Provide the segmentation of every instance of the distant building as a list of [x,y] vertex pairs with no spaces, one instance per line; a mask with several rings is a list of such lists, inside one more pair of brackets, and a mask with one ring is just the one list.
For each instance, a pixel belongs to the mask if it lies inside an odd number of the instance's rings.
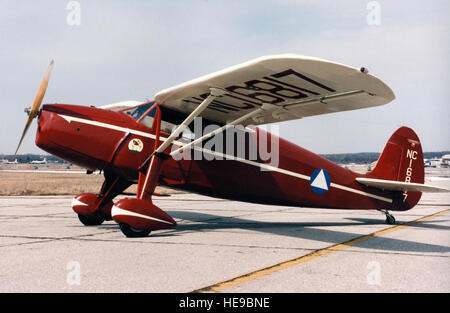
[[440,166],[441,160],[442,159],[434,158],[429,160],[430,162],[430,167],[431,167],[435,168]]
[[424,166],[427,167],[434,167],[432,168],[441,167],[450,167],[450,154],[445,154],[447,155],[444,155],[440,158],[425,159],[424,162]]
[[440,163],[441,167],[449,167],[450,165],[450,154],[445,154],[447,155],[442,156],[441,161]]

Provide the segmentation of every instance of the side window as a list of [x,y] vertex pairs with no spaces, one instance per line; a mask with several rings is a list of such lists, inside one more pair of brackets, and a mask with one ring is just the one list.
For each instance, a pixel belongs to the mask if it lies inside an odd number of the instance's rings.
[[149,128],[152,128],[155,115],[157,110],[156,105],[150,112],[141,119],[140,123],[141,123]]
[[[186,114],[167,108],[163,106],[160,106],[161,112],[161,121],[160,128],[161,130],[170,134],[185,120],[186,116]],[[186,133],[190,133],[190,129],[188,127],[187,129],[183,131],[179,136],[186,137]]]
[[[160,129],[170,134],[179,126],[175,124],[167,121],[161,120],[161,124]],[[194,134],[189,127],[185,127],[187,128],[183,130],[179,136],[186,139],[193,140],[195,139],[195,135]]]
[[[166,132],[170,134],[171,133],[176,129],[177,125],[170,122],[165,121],[162,119],[160,128],[161,130]],[[161,117],[163,118],[165,117]]]

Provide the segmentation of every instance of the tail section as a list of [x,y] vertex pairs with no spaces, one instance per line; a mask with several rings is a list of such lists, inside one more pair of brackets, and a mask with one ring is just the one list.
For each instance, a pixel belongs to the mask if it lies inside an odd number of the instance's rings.
[[420,141],[417,135],[412,129],[405,127],[400,127],[389,139],[379,159],[375,168],[366,176],[373,178],[424,184],[424,169],[423,154]]
[[[422,147],[419,139],[415,132],[411,129],[406,127],[400,127],[389,139],[379,159],[375,168],[365,176],[366,178],[387,180],[391,181],[420,184],[424,184],[424,165]],[[396,191],[391,210],[397,210],[401,211],[408,210],[415,206],[421,198],[421,192],[411,191]]]

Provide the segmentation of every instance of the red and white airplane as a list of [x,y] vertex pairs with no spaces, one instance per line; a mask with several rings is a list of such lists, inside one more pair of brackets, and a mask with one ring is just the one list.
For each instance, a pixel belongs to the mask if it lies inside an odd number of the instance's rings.
[[[147,236],[151,231],[173,227],[177,224],[170,216],[152,203],[152,196],[158,184],[216,197],[267,204],[346,209],[380,210],[385,212],[387,224],[395,224],[395,219],[387,211],[403,211],[414,208],[424,191],[439,192],[448,190],[424,184],[424,165],[421,145],[418,137],[410,128],[402,127],[395,132],[387,143],[374,169],[365,175],[352,172],[298,146],[256,127],[260,125],[343,111],[360,109],[386,104],[395,98],[392,90],[379,79],[369,74],[365,68],[356,68],[320,59],[289,54],[263,57],[195,79],[157,93],[153,101],[130,107],[127,102],[101,108],[61,104],[46,104],[40,109],[53,65],[52,61],[30,110],[18,149],[33,119],[39,117],[35,144],[47,152],[92,171],[99,169],[104,172],[105,180],[98,194],[83,193],[73,198],[72,207],[84,225],[98,225],[111,218],[118,223],[123,233],[129,237]],[[113,199],[134,183],[138,185],[136,198],[125,198],[113,203]],[[201,116],[204,128],[194,136],[182,136],[187,131],[193,131],[192,121]],[[244,144],[243,149],[236,149],[236,143],[224,137],[231,129],[233,138],[238,136]],[[262,152],[270,152],[270,160]],[[211,129],[205,135],[203,129]]]

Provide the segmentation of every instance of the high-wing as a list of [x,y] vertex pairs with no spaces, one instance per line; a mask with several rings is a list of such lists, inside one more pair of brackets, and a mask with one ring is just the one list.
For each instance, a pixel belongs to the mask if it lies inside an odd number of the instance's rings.
[[264,104],[269,104],[270,109],[262,112],[243,123],[257,125],[290,120],[310,116],[364,108],[382,105],[392,101],[395,97],[391,89],[379,79],[364,70],[320,59],[290,54],[263,57],[204,76],[161,91],[155,95],[155,100],[161,105],[188,114],[194,110],[209,94],[210,88],[219,88],[227,92],[223,95],[217,98],[202,112],[201,116],[215,122],[225,124],[259,108]]

